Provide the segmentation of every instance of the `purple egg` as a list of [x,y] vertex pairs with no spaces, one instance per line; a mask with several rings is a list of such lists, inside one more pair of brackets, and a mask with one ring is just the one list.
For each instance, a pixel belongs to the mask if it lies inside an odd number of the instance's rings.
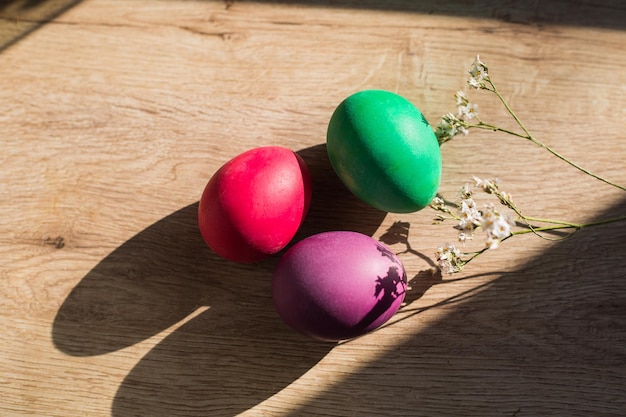
[[379,327],[394,315],[404,300],[407,284],[406,274],[402,263],[388,247],[370,237],[360,233],[344,231],[333,231],[313,235],[297,243],[284,254],[273,273],[272,292],[275,309],[281,318],[291,327],[313,338],[330,341],[337,341],[359,336]]

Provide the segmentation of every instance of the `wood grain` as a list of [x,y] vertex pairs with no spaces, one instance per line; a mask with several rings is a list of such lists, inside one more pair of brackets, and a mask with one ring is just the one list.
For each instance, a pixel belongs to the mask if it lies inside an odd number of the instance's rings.
[[[343,2],[88,0],[76,2],[3,3],[0,9],[0,207],[1,305],[0,416],[381,416],[621,416],[626,408],[626,267],[623,223],[584,230],[563,242],[546,242],[530,235],[513,238],[471,263],[462,274],[442,277],[430,274],[435,247],[457,237],[451,225],[432,225],[432,210],[405,215],[387,214],[368,208],[345,190],[330,169],[324,149],[326,125],[335,106],[350,93],[367,88],[389,89],[413,101],[432,123],[454,107],[454,92],[465,87],[465,73],[477,52],[487,62],[495,82],[530,129],[551,146],[596,173],[626,184],[624,122],[626,115],[626,10],[620,2],[489,2]],[[195,222],[197,201],[210,175],[235,154],[258,145],[282,145],[299,152],[312,169],[315,195],[311,212],[297,239],[324,230],[351,229],[385,240],[395,222],[408,222],[409,250],[399,239],[388,241],[400,255],[413,282],[406,306],[382,330],[339,345],[314,342],[296,334],[279,321],[272,308],[268,281],[278,256],[254,265],[236,265],[217,258],[201,241]],[[626,195],[581,174],[532,144],[492,133],[471,134],[444,145],[442,193],[451,199],[470,176],[498,177],[526,214],[583,222],[625,215]],[[506,127],[514,126],[498,102],[486,93],[470,92],[484,119]]]

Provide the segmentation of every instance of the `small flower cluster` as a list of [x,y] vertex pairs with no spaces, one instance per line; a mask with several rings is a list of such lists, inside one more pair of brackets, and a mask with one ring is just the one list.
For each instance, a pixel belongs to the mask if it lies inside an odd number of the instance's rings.
[[[500,190],[497,179],[481,179],[473,176],[474,186],[467,184],[459,191],[460,204],[448,206],[441,197],[436,197],[430,205],[438,213],[434,222],[438,223],[451,219],[458,222],[455,227],[459,230],[458,239],[463,244],[474,237],[474,232],[479,228],[485,231],[487,236],[485,247],[474,252],[462,252],[453,245],[448,243],[438,248],[435,254],[439,269],[444,272],[452,273],[461,271],[465,265],[487,250],[497,248],[501,242],[511,236],[531,233],[545,240],[558,240],[568,238],[576,232],[585,227],[607,224],[626,220],[625,216],[585,224],[527,216],[523,214],[513,201],[510,194]],[[511,108],[504,97],[497,89],[489,74],[487,66],[477,55],[469,71],[467,82],[470,88],[489,91],[497,97],[522,131],[517,131],[501,128],[496,125],[485,122],[478,117],[478,106],[470,102],[463,91],[458,91],[455,95],[457,112],[445,114],[435,129],[435,134],[440,145],[460,134],[467,135],[470,128],[480,129],[504,133],[527,140],[544,149],[576,169],[613,187],[626,191],[626,187],[595,174],[583,168],[544,144],[530,133]],[[474,189],[478,189],[497,198],[499,202],[516,215],[516,224],[511,215],[499,212],[493,204],[485,205],[483,209],[479,210],[473,196]],[[515,230],[511,230],[514,225],[519,227]]]
[[512,196],[510,193],[500,190],[497,178],[493,179],[481,179],[473,175],[474,187],[476,188],[480,188],[486,193],[495,195],[499,199],[500,203],[518,212],[517,207],[513,203]]
[[461,252],[452,244],[447,243],[439,247],[435,253],[437,265],[441,271],[450,274],[461,271],[465,263],[461,256]]
[[435,131],[435,135],[440,145],[455,137],[456,135],[461,134],[467,135],[469,133],[466,122],[458,117],[454,113],[449,113],[442,116],[442,118],[437,125]]
[[461,189],[460,193],[461,197],[459,222],[457,227],[460,231],[458,236],[460,242],[465,243],[465,241],[473,238],[473,232],[476,228],[481,226],[482,218],[482,214],[477,208],[476,204],[472,197],[469,187],[466,185]]
[[457,111],[457,116],[463,120],[470,120],[478,116],[478,104],[470,103],[469,100],[463,91],[457,91],[455,94],[456,103]]
[[471,88],[480,89],[486,89],[487,85],[486,83],[490,81],[487,65],[481,61],[479,56],[477,55],[475,59],[469,72],[470,76],[468,80],[468,83]]
[[[461,190],[459,194],[461,198],[459,221],[457,228],[461,230],[459,234],[459,241],[463,243],[468,239],[472,239],[475,229],[482,228],[487,233],[486,247],[489,249],[494,249],[498,247],[501,240],[508,237],[511,233],[511,226],[514,224],[511,216],[500,213],[493,204],[486,204],[483,210],[478,210],[476,203],[473,198],[473,191],[467,183]],[[510,200],[510,195],[507,193],[500,192],[497,183],[497,179],[487,179],[483,180],[477,177],[473,177],[474,183],[474,189],[479,187],[488,194],[505,195]]]
[[509,215],[499,213],[495,208],[493,204],[489,204],[482,213],[481,227],[485,230],[487,234],[486,247],[489,249],[496,249],[499,245],[501,241],[511,235],[511,228],[514,224],[513,218]]
[[[457,208],[458,214],[454,213],[441,197],[436,197],[430,205],[434,210],[448,214],[450,217],[439,215],[436,221],[440,222],[450,218],[458,221],[456,227],[459,231],[458,240],[464,244],[469,240],[473,239],[475,231],[480,228],[485,231],[486,235],[485,247],[481,251],[498,248],[501,241],[512,235],[511,227],[515,224],[512,216],[497,210],[494,204],[487,204],[480,211],[474,198],[474,189],[479,188],[486,193],[496,195],[501,203],[510,208],[514,207],[509,193],[504,192],[499,189],[497,179],[481,179],[473,176],[474,185],[465,184],[459,191],[460,202]],[[435,254],[438,266],[443,272],[452,273],[460,271],[469,260],[463,258],[464,254],[459,251],[454,245],[447,243],[437,249]]]
[[[469,121],[473,119],[478,119],[478,105],[474,103],[470,103],[465,93],[458,90],[455,94],[457,113],[448,113],[442,116],[435,130],[435,134],[440,145],[460,134],[467,135],[469,132],[468,128],[470,127]],[[484,84],[488,77],[486,70],[486,66],[480,62],[478,56],[472,68],[468,82],[472,86],[480,83]]]

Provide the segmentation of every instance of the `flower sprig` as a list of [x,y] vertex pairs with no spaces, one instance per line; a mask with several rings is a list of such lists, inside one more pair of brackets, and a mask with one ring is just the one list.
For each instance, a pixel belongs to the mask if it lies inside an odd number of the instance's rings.
[[452,244],[447,243],[439,247],[435,253],[438,266],[443,272],[452,273],[461,271],[466,264],[479,254],[489,249],[496,249],[502,240],[506,239],[512,235],[511,229],[515,224],[513,217],[510,213],[504,213],[497,209],[493,203],[486,204],[480,210],[474,198],[474,189],[478,188],[489,194],[495,194],[502,204],[509,208],[514,207],[509,193],[499,191],[497,178],[484,180],[473,176],[474,186],[466,184],[459,191],[460,202],[457,207],[456,214],[441,197],[436,197],[431,204],[432,209],[448,214],[447,216],[439,215],[434,221],[442,222],[448,219],[454,219],[457,223],[455,227],[459,230],[457,239],[463,244],[474,238],[476,230],[481,229],[485,231],[486,238],[484,248],[478,251],[463,253]]
[[543,143],[529,131],[509,105],[507,101],[497,88],[490,75],[487,66],[477,55],[470,69],[467,84],[471,89],[484,90],[492,93],[496,96],[519,127],[521,132],[511,130],[499,127],[493,124],[485,122],[478,117],[478,105],[470,102],[464,92],[459,91],[455,94],[457,113],[446,113],[436,126],[435,133],[440,145],[449,141],[459,134],[468,135],[470,129],[480,129],[504,133],[527,140],[542,148],[571,166],[596,179],[621,190],[626,191],[626,186],[621,185],[600,176],[582,167]]
[[[531,233],[545,240],[558,240],[567,238],[583,228],[626,220],[626,216],[589,223],[578,223],[527,216],[518,207],[510,194],[501,190],[498,179],[483,179],[472,177],[473,185],[465,184],[458,193],[459,201],[457,205],[452,206],[438,195],[429,206],[437,212],[436,223],[452,220],[456,222],[455,227],[458,231],[458,240],[464,246],[468,240],[473,239],[477,230],[484,230],[486,238],[484,246],[480,250],[463,252],[453,244],[447,243],[436,249],[435,256],[439,270],[448,273],[455,273],[460,271],[471,261],[486,251],[498,248],[500,243],[514,236]],[[471,89],[484,90],[495,94],[521,130],[521,132],[505,129],[483,121],[478,117],[478,105],[470,102],[465,93],[458,90],[455,95],[457,112],[445,114],[436,127],[435,133],[440,145],[449,141],[458,135],[468,135],[470,129],[481,129],[504,133],[530,141],[582,172],[613,187],[626,191],[626,187],[599,176],[580,166],[541,142],[527,129],[498,90],[489,73],[487,65],[477,56],[470,69],[467,83]],[[494,197],[504,210],[498,209],[493,201],[479,208],[473,196],[477,189]]]
[[[483,247],[475,251],[463,252],[453,244],[447,243],[439,247],[435,252],[436,263],[440,270],[447,273],[453,273],[460,272],[464,266],[481,254],[489,250],[497,249],[502,242],[514,236],[531,233],[545,240],[559,240],[567,238],[583,228],[626,220],[626,216],[589,223],[580,223],[526,216],[514,202],[510,193],[501,190],[498,179],[483,179],[472,177],[473,185],[466,183],[459,191],[458,195],[460,202],[454,207],[438,195],[429,206],[440,214],[434,220],[436,224],[451,220],[456,222],[455,227],[458,231],[458,241],[464,246],[466,242],[473,239],[477,231],[481,230],[485,232],[485,241]],[[500,203],[497,207],[493,201],[485,204],[479,209],[475,197],[475,190],[480,191],[495,198]],[[558,235],[554,235],[555,232],[562,232]]]

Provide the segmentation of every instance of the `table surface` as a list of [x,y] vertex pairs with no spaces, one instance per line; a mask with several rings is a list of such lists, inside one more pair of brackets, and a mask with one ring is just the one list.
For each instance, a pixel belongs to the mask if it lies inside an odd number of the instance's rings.
[[[327,122],[337,104],[350,93],[369,88],[398,92],[419,107],[432,125],[455,108],[454,91],[463,90],[479,105],[481,119],[509,129],[516,126],[494,95],[468,89],[465,76],[478,53],[500,91],[534,136],[586,168],[621,184],[626,184],[626,8],[621,1],[566,2],[428,1],[229,1],[137,0],[31,1],[0,2],[0,249],[1,253],[0,408],[1,416],[382,416],[618,416],[626,409],[626,266],[623,222],[583,229],[567,240],[546,240],[530,234],[515,236],[475,259],[460,274],[432,274],[435,248],[458,237],[453,223],[432,224],[436,213],[428,208],[412,214],[382,213],[363,204],[342,187],[329,165],[324,146]],[[279,254],[257,264],[241,265],[223,261],[204,245],[196,225],[197,203],[206,182],[223,163],[247,149],[262,145],[281,145],[297,151],[309,165],[315,186],[311,210],[296,240],[323,230],[356,230],[388,243],[405,264],[411,286],[405,305],[385,327],[358,339],[335,344],[313,341],[290,330],[273,311],[269,282]],[[505,134],[474,130],[443,145],[442,195],[455,202],[458,189],[474,177],[496,177],[526,215],[587,223],[626,214],[626,193],[579,172],[528,141]],[[479,233],[463,250],[481,248],[484,240]],[[492,201],[487,194],[476,194],[480,204]]]

